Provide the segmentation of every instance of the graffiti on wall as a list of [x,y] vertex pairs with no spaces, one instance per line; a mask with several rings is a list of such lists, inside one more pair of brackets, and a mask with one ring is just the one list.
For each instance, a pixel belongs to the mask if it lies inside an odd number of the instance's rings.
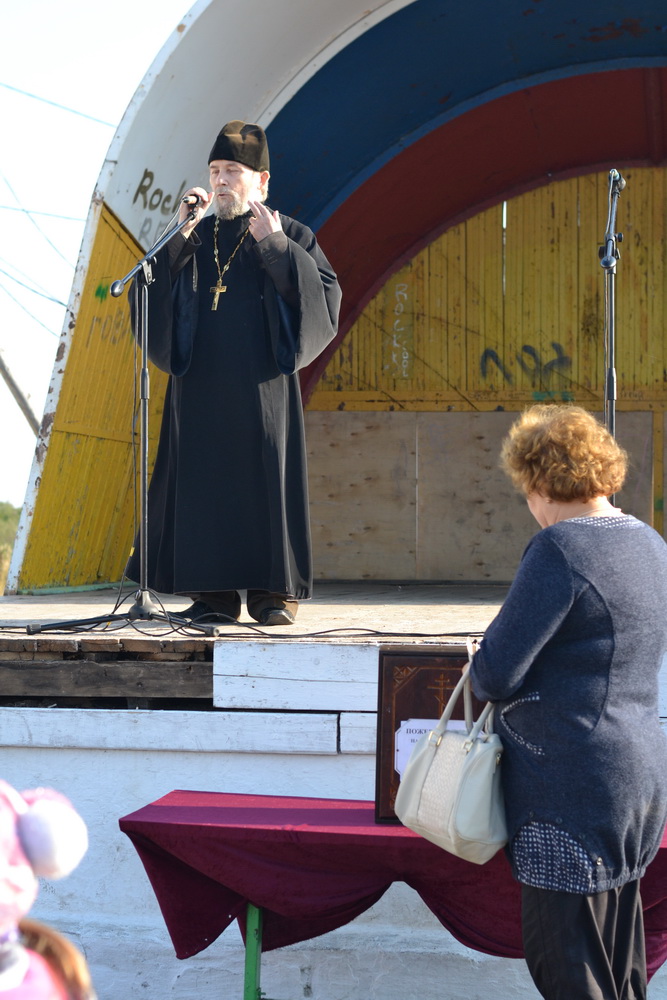
[[391,378],[408,379],[413,376],[414,356],[414,341],[412,307],[409,285],[405,282],[396,282],[391,287],[392,300],[390,304],[389,315],[391,319],[391,330],[385,335],[383,347],[383,372]]
[[545,358],[541,351],[532,345],[525,344],[516,352],[512,361],[508,362],[500,356],[494,348],[485,348],[480,359],[480,373],[483,379],[490,378],[494,369],[499,372],[506,386],[513,386],[515,381],[512,366],[514,362],[529,379],[533,390],[533,397],[537,400],[548,399],[557,397],[566,401],[572,401],[574,397],[572,391],[562,387],[562,377],[571,370],[572,360],[559,342],[551,342],[553,355]]

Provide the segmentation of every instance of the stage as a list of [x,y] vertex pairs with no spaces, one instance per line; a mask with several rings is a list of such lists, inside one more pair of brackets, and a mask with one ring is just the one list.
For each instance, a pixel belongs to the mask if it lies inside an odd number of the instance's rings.
[[[126,699],[130,707],[158,707],[157,701],[182,699],[185,707],[203,707],[212,699],[214,646],[221,661],[227,660],[226,650],[252,645],[260,649],[282,647],[286,656],[288,647],[327,647],[328,657],[336,657],[335,648],[365,648],[376,659],[378,646],[436,647],[462,641],[470,633],[482,633],[499,609],[507,589],[504,585],[472,585],[436,584],[413,585],[356,583],[316,583],[313,600],[302,602],[294,626],[261,627],[249,617],[244,605],[240,622],[217,625],[218,635],[206,635],[161,621],[106,621],[96,626],[75,629],[60,623],[113,615],[117,594],[115,590],[95,590],[70,593],[5,596],[0,599],[0,672],[2,703],[34,704],[37,699],[76,699],[85,708],[88,699]],[[189,601],[169,595],[156,595],[156,602],[171,614],[185,608]],[[135,591],[126,587],[125,600],[115,614],[125,614],[134,601]],[[215,704],[224,708],[224,697]]]

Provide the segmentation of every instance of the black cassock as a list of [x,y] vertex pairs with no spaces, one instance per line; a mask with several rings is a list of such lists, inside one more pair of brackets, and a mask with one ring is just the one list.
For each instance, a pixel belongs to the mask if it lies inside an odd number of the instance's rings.
[[[214,218],[206,217],[188,241],[178,234],[158,256],[149,293],[148,356],[155,365],[170,375],[155,466],[149,491],[147,586],[160,592],[185,594],[250,588],[308,598],[312,591],[312,574],[305,442],[298,370],[310,364],[335,336],[340,299],[337,278],[309,228],[281,215],[283,230],[257,243],[248,232],[223,278],[226,289],[213,312],[211,288],[219,281],[213,253]],[[218,224],[219,265],[223,268],[249,223],[248,215]],[[138,545],[126,569],[129,579],[140,580]]]

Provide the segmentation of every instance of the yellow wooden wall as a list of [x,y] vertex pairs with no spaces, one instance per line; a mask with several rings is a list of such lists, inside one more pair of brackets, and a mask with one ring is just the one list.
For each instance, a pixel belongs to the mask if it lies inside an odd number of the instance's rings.
[[[487,210],[444,233],[391,278],[363,312],[329,364],[308,404],[314,410],[349,409],[463,410],[517,408],[540,398],[570,399],[587,406],[600,407],[603,389],[603,312],[604,274],[596,254],[606,229],[608,172],[553,183]],[[666,171],[662,169],[635,169],[624,171],[628,183],[619,200],[617,223],[624,236],[616,279],[616,343],[620,409],[663,409],[667,395],[667,343],[664,336],[667,301],[665,285]]]
[[[135,344],[130,328],[127,291],[118,299],[109,296],[110,283],[127,273],[143,253],[111,213],[103,208],[81,293],[79,310],[64,371],[20,574],[19,590],[81,586],[119,580],[133,541],[135,496],[133,446]],[[158,434],[166,378],[155,371],[151,378],[151,451]]]

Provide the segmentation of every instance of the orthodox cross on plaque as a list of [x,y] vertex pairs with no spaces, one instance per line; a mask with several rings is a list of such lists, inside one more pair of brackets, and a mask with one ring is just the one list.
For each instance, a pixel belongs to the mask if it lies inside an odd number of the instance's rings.
[[434,678],[435,682],[427,685],[427,690],[434,692],[438,705],[438,710],[441,715],[443,712],[453,688],[447,683],[447,679],[444,674],[440,674],[437,678]]

